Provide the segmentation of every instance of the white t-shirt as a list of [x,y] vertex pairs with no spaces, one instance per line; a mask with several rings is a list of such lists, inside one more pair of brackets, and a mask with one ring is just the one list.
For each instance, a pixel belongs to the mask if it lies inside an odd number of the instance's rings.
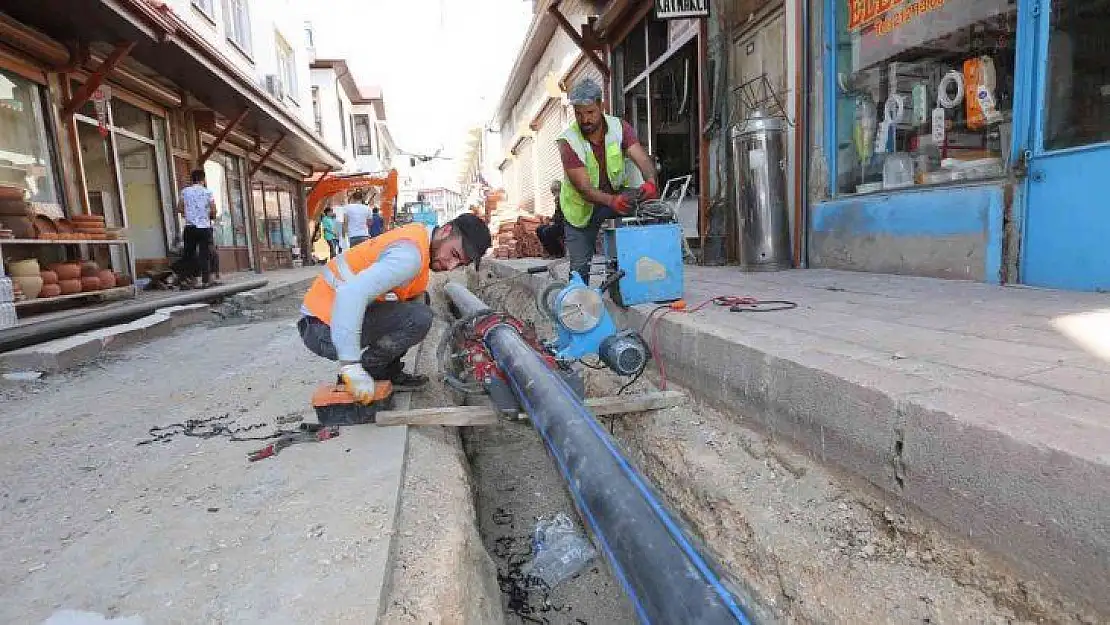
[[370,208],[367,204],[356,203],[343,206],[344,218],[346,224],[348,237],[369,237],[369,232],[368,222],[370,215]]
[[191,225],[198,228],[211,228],[212,224],[209,215],[211,201],[214,196],[211,190],[201,184],[194,184],[183,189],[181,193],[183,202],[186,225]]

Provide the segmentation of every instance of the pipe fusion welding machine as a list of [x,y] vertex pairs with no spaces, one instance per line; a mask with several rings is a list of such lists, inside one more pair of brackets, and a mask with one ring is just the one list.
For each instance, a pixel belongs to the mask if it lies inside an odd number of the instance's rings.
[[682,299],[684,290],[684,257],[691,254],[686,246],[682,228],[677,219],[677,205],[685,196],[693,176],[689,175],[667,181],[660,200],[640,201],[640,192],[636,189],[624,192],[634,209],[633,216],[608,221],[602,231],[602,251],[606,260],[605,279],[610,296],[615,303],[623,307],[649,303],[666,303]]

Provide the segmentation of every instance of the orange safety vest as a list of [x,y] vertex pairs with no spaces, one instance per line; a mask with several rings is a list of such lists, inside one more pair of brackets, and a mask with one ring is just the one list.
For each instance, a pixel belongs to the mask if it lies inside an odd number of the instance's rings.
[[[325,269],[315,280],[304,297],[304,308],[310,314],[330,325],[337,286],[372,266],[389,246],[400,241],[412,241],[420,250],[422,261],[422,271],[406,284],[394,288],[391,292],[404,302],[423,294],[428,286],[430,271],[430,239],[425,225],[417,223],[388,231],[350,249],[329,261]],[[376,301],[385,301],[384,295]]]

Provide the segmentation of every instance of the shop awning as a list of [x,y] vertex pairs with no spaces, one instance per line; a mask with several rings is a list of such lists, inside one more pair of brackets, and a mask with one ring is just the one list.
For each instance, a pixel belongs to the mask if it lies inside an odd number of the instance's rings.
[[226,118],[234,119],[245,109],[249,112],[237,128],[241,131],[260,138],[265,145],[284,135],[280,152],[317,170],[342,167],[344,161],[342,156],[332,150],[299,119],[296,113],[280,103],[169,9],[161,3],[144,0],[37,0],[19,3],[4,10],[8,15],[60,41],[136,42],[129,56],[162,75]]

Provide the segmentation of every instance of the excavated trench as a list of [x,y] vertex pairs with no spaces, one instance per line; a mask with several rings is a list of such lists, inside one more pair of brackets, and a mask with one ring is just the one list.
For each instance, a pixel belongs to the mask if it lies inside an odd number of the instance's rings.
[[[883,502],[873,491],[833,472],[758,432],[744,415],[722,413],[693,399],[675,408],[602,419],[627,457],[653,482],[672,510],[682,516],[731,580],[749,589],[775,621],[793,623],[1093,623],[1060,598],[1009,574],[998,562],[939,530],[895,502]],[[470,468],[481,539],[495,564],[507,623],[635,623],[631,607],[602,559],[595,560],[578,576],[547,592],[524,579],[520,569],[530,558],[531,535],[537,518],[564,512],[577,519],[568,492],[538,434],[526,422],[463,429],[462,442]],[[499,283],[483,289],[471,276],[471,290],[490,305],[537,324],[542,336],[552,330],[535,310],[532,293],[522,283]],[[585,371],[588,396],[612,395],[626,382],[607,371]],[[625,392],[657,390],[652,370]]]

